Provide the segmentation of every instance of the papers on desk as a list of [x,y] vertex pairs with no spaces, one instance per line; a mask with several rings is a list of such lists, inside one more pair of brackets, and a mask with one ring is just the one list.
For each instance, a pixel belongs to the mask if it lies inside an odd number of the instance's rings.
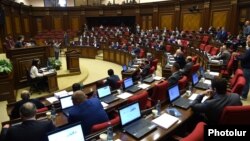
[[131,96],[132,96],[132,94],[127,92],[125,92],[119,95],[117,95],[117,97],[122,99],[126,99]]
[[52,69],[53,70],[46,71],[42,73],[45,75],[47,75],[52,74],[56,71]]
[[219,76],[219,72],[210,72],[209,74],[211,75],[218,76]]
[[[191,100],[195,100],[196,98],[199,94],[194,93],[188,98]],[[202,103],[210,97],[208,96],[204,96],[201,102]]]
[[108,106],[108,104],[104,102],[101,102],[102,105],[104,109]]
[[69,91],[71,92],[68,92],[68,95],[73,95],[73,91]]
[[65,90],[62,91],[54,93],[55,96],[59,98],[63,97],[68,96],[68,92]]
[[211,80],[207,80],[207,78],[203,83],[210,85],[211,85]]
[[137,69],[135,68],[129,68],[129,71],[135,71]]
[[143,83],[139,85],[137,86],[143,89],[147,89],[146,88],[150,87],[150,85]]
[[159,117],[151,121],[154,123],[163,128],[167,129],[169,128],[177,122],[180,120],[178,118],[173,116],[166,113],[163,114]]
[[154,80],[160,81],[158,80],[160,80],[164,77],[156,76],[155,75]]
[[169,60],[169,64],[170,62],[171,64],[175,63],[175,61]]
[[220,63],[220,60],[210,60],[209,62],[211,63],[218,64]]
[[133,67],[137,68],[138,67],[140,66],[138,65],[133,65]]
[[54,96],[55,97],[50,97],[45,99],[51,103],[51,104],[59,100],[58,99],[58,98]]

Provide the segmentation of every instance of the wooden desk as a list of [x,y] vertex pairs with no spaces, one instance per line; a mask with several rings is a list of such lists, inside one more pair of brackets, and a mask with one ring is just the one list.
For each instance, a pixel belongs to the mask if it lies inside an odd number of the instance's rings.
[[15,74],[12,73],[8,75],[7,74],[2,76],[0,74],[0,101],[3,101],[7,100],[9,104],[10,101],[11,102],[15,102],[16,100],[16,90],[14,88],[14,79],[13,75]]
[[94,47],[90,46],[73,46],[75,47],[69,46],[71,47],[67,47],[67,51],[71,51],[74,50],[80,53],[80,57],[84,58],[88,58],[95,59],[95,58],[97,54],[98,49]]
[[126,64],[127,66],[129,61],[130,60],[132,59],[132,55],[130,53],[119,50],[107,48],[104,48],[103,51],[103,60],[106,61],[112,62],[115,63],[122,65]]
[[58,90],[60,88],[58,88],[57,73],[55,70],[53,73],[48,73],[50,74],[44,75],[47,77],[48,81],[48,89],[50,93]]

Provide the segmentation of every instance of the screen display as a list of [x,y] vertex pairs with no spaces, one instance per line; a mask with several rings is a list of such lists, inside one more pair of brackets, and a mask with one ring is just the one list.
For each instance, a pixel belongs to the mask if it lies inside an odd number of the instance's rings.
[[193,83],[194,85],[198,83],[199,81],[199,79],[197,73],[194,73],[192,76]]
[[200,73],[204,78],[204,71],[203,67],[200,67]]
[[71,96],[68,96],[60,99],[62,109],[63,109],[73,106],[73,104]]
[[123,65],[122,68],[123,71],[127,71],[127,66],[125,65]]
[[128,106],[124,108],[119,110],[120,118],[121,118],[121,122],[122,126],[123,126],[132,121],[140,117],[141,115],[139,105],[139,103],[135,103],[133,104]]
[[129,79],[125,79],[124,82],[124,88],[127,88],[133,85],[133,81],[132,78],[127,78]]
[[178,85],[176,85],[174,86],[169,89],[168,90],[169,97],[170,101],[171,102],[180,96],[179,89]]
[[107,96],[111,94],[110,87],[109,86],[105,86],[105,87],[100,88],[96,91],[98,92],[98,97],[101,98]]
[[51,141],[85,141],[82,129],[82,126],[79,124],[76,125],[71,127],[60,131],[58,132],[53,133],[49,135],[48,136],[48,140]]

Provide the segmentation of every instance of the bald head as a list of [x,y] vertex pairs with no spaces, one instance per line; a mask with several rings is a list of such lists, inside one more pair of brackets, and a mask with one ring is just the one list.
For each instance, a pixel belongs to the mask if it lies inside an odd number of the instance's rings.
[[179,56],[181,56],[183,54],[181,50],[182,49],[177,49],[176,51],[176,55]]
[[246,20],[245,25],[249,25],[250,23],[248,20],[247,22]]
[[85,101],[87,98],[83,91],[79,90],[75,92],[74,93],[72,96],[72,100],[74,105],[78,105]]
[[22,100],[28,100],[30,97],[30,92],[26,90],[24,90],[21,92],[21,96]]
[[187,56],[186,58],[186,62],[192,62],[192,57],[191,56]]
[[19,110],[20,114],[20,115],[22,119],[29,119],[35,117],[37,108],[36,107],[33,103],[29,102],[26,103],[25,102]]

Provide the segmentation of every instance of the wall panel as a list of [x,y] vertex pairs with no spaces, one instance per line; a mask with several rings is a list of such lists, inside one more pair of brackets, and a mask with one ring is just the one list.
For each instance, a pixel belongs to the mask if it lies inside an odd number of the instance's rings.
[[19,17],[15,17],[14,19],[15,27],[15,33],[20,34],[21,34],[20,23],[20,18]]
[[29,19],[28,18],[24,18],[24,29],[25,33],[29,33],[30,31]]
[[160,27],[162,30],[165,26],[167,29],[172,29],[173,23],[172,25],[173,19],[173,15],[163,14],[160,16],[160,23],[159,21],[160,25]]
[[71,25],[70,23],[70,29],[74,31],[78,31],[80,28],[79,20],[80,21],[79,19],[81,18],[78,16],[73,16],[75,17],[71,17],[70,21]]
[[42,20],[41,18],[36,18],[36,22],[37,30],[38,33],[43,31],[43,27]]
[[213,14],[212,15],[211,18],[212,16],[211,20],[212,26],[217,28],[218,27],[226,27],[227,21],[228,11],[215,11],[211,13]]
[[189,13],[185,14],[182,14],[182,26],[183,24],[182,29],[184,30],[188,30],[195,31],[199,30],[199,29],[201,26],[201,13]]
[[62,20],[63,22],[62,17],[53,17],[53,26],[55,30],[60,31],[58,30],[63,30]]
[[12,24],[10,16],[6,16],[5,19],[6,25],[5,23],[6,27],[6,32],[7,34],[11,34],[12,32]]

